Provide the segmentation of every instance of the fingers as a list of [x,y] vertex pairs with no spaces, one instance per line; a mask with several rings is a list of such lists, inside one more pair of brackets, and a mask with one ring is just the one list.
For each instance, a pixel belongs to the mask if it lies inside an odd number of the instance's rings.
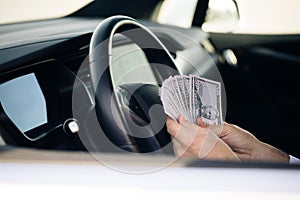
[[204,122],[202,118],[198,118],[197,120],[197,124],[201,127],[206,128],[209,126],[208,124]]
[[178,120],[179,124],[180,122],[181,124],[184,119],[182,115],[179,115]]
[[224,126],[223,124],[220,125],[209,125],[208,127],[209,131],[213,132],[215,134],[219,137],[222,135],[224,128],[223,130]]
[[188,132],[185,137],[183,133],[187,130],[183,130],[184,128],[182,124],[179,123],[185,123],[183,117],[179,115],[178,122],[168,117],[166,121],[167,130],[168,132],[172,137],[173,149],[176,156],[179,157],[184,156],[188,145],[191,143],[187,141],[191,140],[190,139]]
[[166,121],[167,129],[169,133],[173,136],[175,136],[176,133],[178,133],[179,129],[182,127],[186,129],[191,129],[195,130],[198,129],[198,126],[189,122],[186,120],[180,115],[178,118],[178,122],[175,121],[168,117]]
[[186,120],[181,116],[180,117],[179,115],[178,122],[175,121],[169,118],[168,118],[166,123],[167,127],[167,129],[170,135],[175,138],[179,141],[186,147],[187,147],[192,144],[194,139],[197,136],[195,135],[199,135],[203,134],[203,135],[207,134],[208,130],[207,128],[203,128],[191,123]]
[[197,121],[197,123],[200,127],[205,128],[210,131],[214,132],[216,135],[220,137],[223,133],[224,129],[224,125],[226,125],[226,123],[219,125],[211,125],[206,123],[202,118],[198,118]]
[[219,130],[219,126],[208,126],[202,121],[198,119],[198,123],[199,123],[203,126],[198,126],[194,124],[190,123],[181,116],[178,117],[178,122],[168,118],[167,119],[166,123],[168,131],[172,137],[174,151],[177,156],[182,156],[193,157],[204,158],[209,155],[212,150],[215,146],[219,139],[219,138],[213,131]]
[[172,137],[173,147],[176,156],[181,157],[181,156],[186,157],[193,157],[203,159],[222,159],[224,155],[224,159],[228,159],[232,155],[232,151],[223,143],[216,148],[216,144],[221,141],[219,137],[214,134],[215,133],[210,132],[206,134],[195,134],[193,138],[188,137],[192,134],[186,134],[185,137],[179,137],[181,134],[180,130],[176,137]]
[[167,118],[166,124],[169,132],[172,137],[174,151],[176,156],[193,157],[197,157],[201,159],[236,159],[237,157],[230,147],[219,138],[222,134],[224,135],[223,131],[229,131],[226,129],[230,129],[230,126],[226,123],[219,125],[209,125],[205,123],[202,119],[197,119],[198,126],[194,124],[190,123],[181,116],[178,117],[178,122],[169,118]]
[[178,132],[180,128],[180,124],[178,123],[174,120],[168,117],[167,116],[166,124],[168,133],[172,136],[175,137],[176,133]]
[[212,150],[215,146],[218,141],[220,140],[218,136],[212,132],[209,131],[207,134],[205,134],[203,141],[204,141],[201,146],[200,151],[198,153],[198,157],[201,158],[205,158]]
[[215,134],[211,134],[214,136],[208,136],[208,129],[200,127],[194,124],[190,123],[181,116],[180,115],[177,122],[173,120],[169,119],[168,118],[167,123],[168,131],[172,137],[174,151],[177,156],[183,156],[203,158],[209,153],[215,144],[218,138]]
[[186,150],[187,149],[183,146],[182,146],[180,142],[174,138],[172,138],[173,148],[174,152],[177,157],[185,156]]
[[193,129],[197,129],[198,127],[198,126],[194,124],[189,122],[186,120],[180,115],[178,119],[179,124],[187,128]]
[[199,133],[203,134],[207,134],[208,132],[212,132],[219,137],[223,136],[225,134],[224,132],[228,131],[228,125],[225,121],[224,124],[218,125],[210,125],[204,122],[202,118],[198,118],[197,121],[198,126],[189,122],[186,120],[180,115],[178,118],[178,122],[175,121],[169,118],[168,117],[167,122],[168,132],[173,136],[175,136],[178,132],[181,126],[187,129],[191,129],[194,133],[197,130],[199,130]]

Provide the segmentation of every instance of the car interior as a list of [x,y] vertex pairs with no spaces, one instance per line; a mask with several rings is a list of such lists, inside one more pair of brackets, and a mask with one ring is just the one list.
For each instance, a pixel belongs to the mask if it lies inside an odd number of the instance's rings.
[[[114,1],[97,0],[76,12],[63,18],[52,19],[2,25],[0,31],[0,134],[6,146],[48,150],[77,151],[118,152],[122,150],[129,152],[174,155],[171,140],[165,126],[166,116],[161,106],[158,106],[154,117],[150,111],[153,106],[162,104],[159,97],[159,88],[163,80],[172,75],[181,74],[196,74],[222,83],[222,102],[224,121],[235,124],[251,132],[260,140],[276,147],[289,154],[300,157],[299,146],[300,136],[298,128],[300,98],[297,80],[300,55],[298,48],[300,44],[300,35],[296,34],[283,35],[220,33],[207,33],[200,28],[204,21],[208,4],[207,0],[199,0],[191,28],[185,28],[159,23],[153,20],[153,15],[161,4],[160,0],[143,1],[135,0],[124,1],[120,0]],[[154,120],[163,127],[158,130],[153,126]]]

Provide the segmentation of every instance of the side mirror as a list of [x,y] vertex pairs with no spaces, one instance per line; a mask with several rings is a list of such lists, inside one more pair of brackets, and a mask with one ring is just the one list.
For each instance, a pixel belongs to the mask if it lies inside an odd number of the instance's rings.
[[202,26],[202,29],[207,32],[233,32],[237,26],[240,18],[238,9],[237,4],[235,0],[210,0],[209,3],[208,9],[206,15],[205,21]]

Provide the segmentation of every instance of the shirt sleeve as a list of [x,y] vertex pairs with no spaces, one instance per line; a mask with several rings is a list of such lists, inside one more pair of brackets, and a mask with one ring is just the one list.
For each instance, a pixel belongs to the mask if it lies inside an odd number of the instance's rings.
[[289,155],[290,159],[289,164],[300,164],[300,159],[297,158],[291,155]]

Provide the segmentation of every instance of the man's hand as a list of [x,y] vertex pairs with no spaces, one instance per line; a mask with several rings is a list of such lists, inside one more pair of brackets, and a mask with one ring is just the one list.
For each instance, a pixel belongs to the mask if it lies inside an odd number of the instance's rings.
[[229,146],[225,143],[212,131],[207,127],[203,127],[195,125],[190,123],[185,120],[180,116],[177,122],[169,118],[168,118],[166,123],[167,125],[168,131],[172,137],[173,145],[175,153],[178,156],[195,157],[207,159],[220,160],[239,160],[238,156],[233,152]]
[[216,133],[232,150],[241,160],[255,161],[272,162],[278,162],[289,163],[289,156],[281,151],[272,146],[267,144],[260,141],[253,135],[247,131],[235,125],[225,123],[221,126],[206,126],[200,118],[198,121],[198,125],[202,127],[206,127]]
[[235,125],[225,123],[218,126],[207,125],[200,119],[198,119],[198,126],[190,123],[186,121],[180,116],[177,122],[169,118],[167,120],[167,125],[168,131],[172,138],[174,150],[177,156],[197,157],[199,158],[219,160],[235,160],[252,161],[275,162],[289,163],[289,156],[276,148],[260,141],[253,135],[247,131]]

